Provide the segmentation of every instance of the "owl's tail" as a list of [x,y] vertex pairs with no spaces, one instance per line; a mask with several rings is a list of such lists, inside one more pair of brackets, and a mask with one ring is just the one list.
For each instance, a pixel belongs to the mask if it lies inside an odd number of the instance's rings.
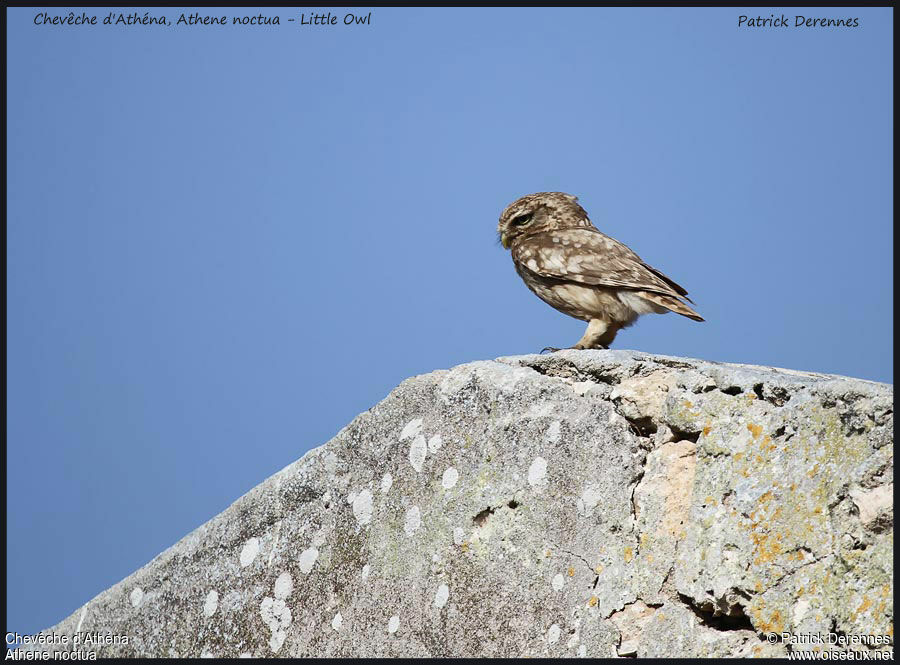
[[675,297],[658,293],[646,291],[638,291],[637,294],[649,301],[693,320],[702,322],[704,319],[690,307]]

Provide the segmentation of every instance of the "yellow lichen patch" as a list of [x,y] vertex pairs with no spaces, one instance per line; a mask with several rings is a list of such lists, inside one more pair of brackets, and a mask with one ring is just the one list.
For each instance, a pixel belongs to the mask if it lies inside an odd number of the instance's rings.
[[599,564],[595,567],[595,569],[594,570],[597,575],[601,574],[603,570],[603,566]]
[[461,550],[464,552],[468,551],[469,545],[469,543],[467,542],[463,542],[461,545]]
[[545,555],[546,558],[549,558],[552,554],[551,550],[547,549],[549,550],[546,550]]
[[648,542],[649,539],[647,533],[642,533],[640,539],[640,547],[643,548],[647,546]]
[[708,436],[711,430],[711,427],[707,425],[703,428],[702,433],[704,437]]
[[757,593],[761,593],[763,589],[763,585],[762,585],[761,581],[757,580],[755,584],[755,589]]
[[757,399],[757,397],[754,392],[753,394],[751,391],[751,393],[747,393],[747,397],[749,401],[753,401],[753,400]]
[[629,546],[627,546],[624,550],[624,558],[626,562],[627,563],[631,561],[633,557],[633,548]]
[[655,560],[654,559],[653,555],[648,553],[646,556],[647,561],[651,563]]
[[569,567],[567,572],[569,577],[573,577],[575,573],[575,571],[574,567]]
[[784,621],[779,609],[775,609],[768,618],[764,616],[761,609],[755,612],[755,617],[756,621],[753,621],[754,626],[761,632],[766,633],[779,633],[783,631],[784,625]]
[[740,461],[744,458],[744,453],[742,452],[738,452],[733,455],[735,461]]
[[819,465],[817,462],[807,474],[807,475],[810,479],[814,478],[818,471]]
[[754,439],[758,438],[762,432],[763,427],[750,423],[748,423],[746,427],[751,433]]
[[859,614],[864,612],[871,607],[873,603],[868,596],[864,596],[862,601],[858,608],[853,612],[852,619],[856,619]]
[[773,562],[784,550],[780,535],[776,533],[772,534],[755,530],[751,532],[751,538],[755,545],[755,553],[754,564],[758,565]]
[[596,596],[591,596],[588,603],[589,606],[592,607],[596,606],[598,601],[598,597]]
[[691,408],[693,405],[691,401],[685,400],[684,399],[683,404],[686,408]]

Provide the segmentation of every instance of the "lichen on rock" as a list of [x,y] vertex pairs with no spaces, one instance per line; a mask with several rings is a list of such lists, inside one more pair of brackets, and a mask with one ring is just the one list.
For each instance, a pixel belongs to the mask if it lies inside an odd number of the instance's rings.
[[723,656],[785,656],[789,650],[875,647],[793,645],[765,639],[772,632],[892,635],[893,387],[844,377],[618,351],[565,351],[471,363],[409,379],[327,442],[270,478],[154,560],[49,630],[58,634],[103,633],[128,636],[128,641],[91,647],[101,656]]

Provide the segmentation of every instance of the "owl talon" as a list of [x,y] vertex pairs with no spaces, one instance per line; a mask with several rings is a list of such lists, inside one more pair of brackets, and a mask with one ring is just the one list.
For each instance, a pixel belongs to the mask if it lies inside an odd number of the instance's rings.
[[550,352],[556,352],[561,350],[561,349],[557,347],[553,347],[547,346],[549,347],[544,347],[540,352],[540,354],[542,354],[549,351]]

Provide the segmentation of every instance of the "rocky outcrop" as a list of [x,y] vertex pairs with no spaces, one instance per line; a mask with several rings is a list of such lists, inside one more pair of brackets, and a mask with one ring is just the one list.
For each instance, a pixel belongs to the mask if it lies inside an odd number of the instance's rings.
[[[798,649],[873,649],[873,644],[793,644],[769,633],[835,635],[838,642],[857,636],[892,636],[892,424],[892,386],[843,377],[617,351],[567,351],[468,364],[409,379],[325,444],[270,478],[202,527],[46,633],[70,638],[53,649],[91,649],[103,656],[779,656]],[[83,639],[108,634],[101,646]]]

